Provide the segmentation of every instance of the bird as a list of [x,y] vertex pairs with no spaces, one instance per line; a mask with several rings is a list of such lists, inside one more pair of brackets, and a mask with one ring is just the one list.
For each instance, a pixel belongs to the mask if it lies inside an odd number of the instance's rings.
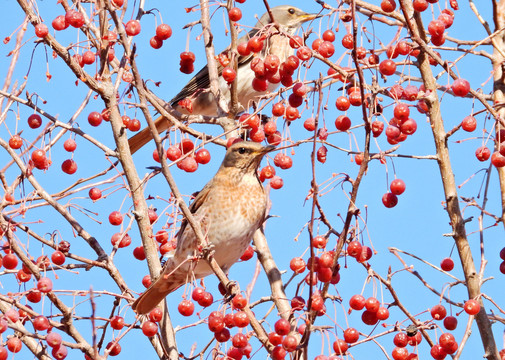
[[[233,144],[227,149],[223,162],[215,175],[196,196],[189,208],[195,219],[200,225],[205,238],[205,247],[209,246],[214,252],[214,258],[225,273],[238,260],[247,248],[254,234],[262,225],[266,217],[267,195],[258,177],[257,170],[263,157],[276,146],[264,146],[257,142],[242,141]],[[167,260],[160,275],[144,293],[139,296],[131,306],[137,314],[147,314],[154,308],[169,294],[181,286],[196,279],[205,277],[213,273],[207,262],[199,257],[202,249],[192,228],[184,218],[176,236],[177,244],[175,251]]]
[[[259,55],[263,60],[268,55],[276,55],[282,64],[289,56],[294,55],[294,50],[290,45],[290,36],[294,35],[303,23],[315,19],[321,15],[307,13],[291,5],[282,5],[271,8],[271,13],[274,20],[278,25],[279,29],[274,26],[266,27],[273,22],[268,11],[263,14],[253,29],[238,40],[238,44],[246,42],[251,38],[257,35],[265,38],[263,49],[259,54],[252,53],[248,55],[238,56],[237,87],[238,104],[241,111],[246,111],[254,102],[267,93],[275,90],[279,84],[269,82],[266,91],[257,91],[253,89],[252,84],[255,74],[251,67],[251,61]],[[209,69],[205,66],[194,76],[170,102],[171,106],[182,114],[217,116],[217,105],[214,97],[210,90]],[[132,155],[151,140],[152,136],[150,129],[147,127],[129,139],[129,145]],[[219,86],[220,90],[224,97],[230,102],[230,86],[222,77],[223,66],[218,62]],[[163,132],[171,126],[171,121],[160,115],[154,122],[159,133]],[[192,112],[188,112],[188,107],[180,105],[185,98],[191,101]],[[229,48],[222,53],[227,54]]]

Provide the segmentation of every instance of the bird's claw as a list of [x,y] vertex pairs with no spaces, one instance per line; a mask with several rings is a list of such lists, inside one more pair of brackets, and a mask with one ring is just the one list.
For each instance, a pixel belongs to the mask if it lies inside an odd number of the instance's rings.
[[203,247],[202,246],[201,252],[203,257],[209,259],[207,258],[211,258],[214,255],[215,251],[215,245],[210,243]]

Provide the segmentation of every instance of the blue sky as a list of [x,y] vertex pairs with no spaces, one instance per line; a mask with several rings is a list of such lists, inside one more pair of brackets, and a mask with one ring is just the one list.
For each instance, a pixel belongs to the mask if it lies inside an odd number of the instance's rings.
[[[384,278],[390,266],[394,271],[402,268],[402,264],[388,251],[388,247],[396,247],[416,255],[435,265],[452,252],[453,239],[443,235],[452,232],[443,206],[444,196],[437,164],[434,160],[395,158],[388,160],[386,166],[376,161],[372,162],[360,188],[357,204],[366,223],[359,221],[360,239],[369,247],[371,242],[377,253],[369,263]],[[191,77],[178,71],[179,53],[185,50],[189,38],[189,49],[196,54],[196,69],[206,64],[202,41],[196,40],[202,30],[196,26],[190,34],[180,28],[199,17],[197,12],[187,14],[183,9],[194,3],[151,1],[146,7],[159,9],[164,21],[172,27],[174,35],[157,51],[147,44],[155,29],[154,16],[148,14],[141,20],[142,32],[135,38],[139,68],[144,79],[150,79],[149,87],[168,102]],[[267,221],[266,235],[279,268],[287,269],[284,280],[290,278],[289,260],[304,253],[308,244],[308,234],[304,226],[310,218],[311,202],[305,200],[310,188],[310,143],[294,148],[293,167],[288,170],[277,170],[284,180],[284,188],[270,192],[272,218]],[[83,101],[87,90],[64,65],[61,60],[52,58],[50,49],[39,45],[34,49],[33,28],[29,25],[14,78],[20,81],[28,71],[33,50],[33,57],[26,91],[39,94],[47,103],[42,108],[62,121],[67,122]],[[365,297],[375,295],[386,303],[391,302],[391,296],[375,279],[366,284],[366,270],[351,258],[341,260],[341,282],[330,292],[343,298],[343,306],[328,304],[328,316],[315,324],[332,326],[338,323],[336,334],[342,337],[342,328],[352,326],[366,334],[384,331],[381,325],[375,329],[362,324],[359,313],[346,314],[349,297],[363,289]],[[463,184],[459,196],[472,197],[481,205],[484,170],[490,163],[479,163],[473,153],[482,143],[482,128],[492,129],[492,122],[482,114],[477,116],[478,128],[471,134],[460,131],[449,140],[452,162],[457,184]],[[46,173],[36,172],[36,177],[51,194],[74,182],[108,168],[111,162],[98,150],[79,138],[74,158],[80,167],[74,176],[61,173],[60,163],[70,156],[62,150],[62,142],[70,136],[66,133],[51,153],[53,165]],[[108,213],[121,208],[122,214],[131,210],[131,201],[122,188],[94,204],[87,198],[87,189],[61,201],[74,203],[91,212],[87,215],[74,207],[71,212],[99,241],[107,251],[111,251],[110,236],[118,230],[107,223]],[[440,300],[404,270],[393,277],[393,284],[403,303],[422,321],[430,317],[424,312]],[[22,222],[45,221],[29,225],[42,234],[58,230],[62,237],[72,243],[72,251],[87,256],[93,255],[72,232],[68,225],[50,208],[29,210]],[[483,291],[499,302],[502,275],[499,271],[502,229],[501,224],[484,232],[487,266],[486,277],[495,277],[484,285]],[[172,171],[182,192],[190,194],[201,189],[217,170],[225,150],[209,145],[213,161],[192,174],[184,173],[174,167]],[[79,275],[59,271],[55,289],[86,289],[117,291],[116,286],[98,271],[79,271]],[[133,290],[142,292],[141,278],[148,272],[145,264],[133,259],[131,252],[140,242],[135,224],[130,232],[134,243],[128,248],[119,250],[115,257],[116,264]],[[490,63],[488,59],[467,56],[456,65],[460,76],[470,81],[471,87],[489,93],[492,83]],[[398,153],[413,155],[433,155],[435,151],[430,127],[426,117],[411,108],[411,114],[418,124],[418,130],[401,145]],[[359,169],[347,153],[329,148],[327,163],[316,165],[317,182],[321,183],[339,173],[355,178]],[[319,199],[335,229],[340,230],[348,206],[347,195],[351,185],[336,182],[332,190]],[[484,30],[466,4],[461,2],[454,24],[447,32],[458,39],[477,40],[485,36]],[[441,105],[447,131],[472,112],[472,101],[444,94]],[[92,129],[87,122],[87,113],[104,109],[101,99],[91,99],[75,124],[111,148],[115,148],[107,123]],[[139,331],[133,331],[121,342],[124,358],[154,355],[148,342]],[[13,132],[18,112],[21,119],[18,125],[27,139],[34,139],[38,131],[27,128],[25,120],[31,113],[30,108],[13,106],[0,130],[0,137],[8,138],[7,126]],[[204,325],[179,332],[180,350],[187,355],[192,344],[196,341],[198,350],[212,337]],[[438,292],[454,280],[405,255],[406,263],[413,266]],[[162,211],[170,194],[168,184],[158,175],[146,186],[146,194],[157,198],[148,202]],[[385,209],[381,200],[395,174],[406,182],[407,188],[394,209]],[[17,4],[8,2],[0,16],[4,38],[22,22],[23,15]],[[363,129],[355,129],[352,134],[342,133],[331,134],[328,141],[342,148],[363,149]],[[464,218],[474,217],[467,228],[477,268],[479,263],[478,211],[474,208],[465,208]],[[334,108],[335,100],[341,93],[335,84],[328,94],[328,109],[323,115],[329,132],[335,131],[334,120],[341,113]],[[244,289],[252,277],[255,260],[233,266],[229,277],[238,280]],[[487,208],[490,213],[499,214],[501,207],[496,171],[492,169]],[[260,16],[264,11],[263,1],[250,0],[240,6],[244,15],[241,24],[255,25],[254,13]],[[155,165],[151,155],[154,145],[150,144],[133,156],[140,176],[150,171],[146,167]],[[212,23],[216,49],[224,49],[230,40],[223,33],[223,13],[218,9]],[[468,359],[482,356],[482,347],[475,324],[462,358]],[[389,44],[396,31],[369,20],[365,25],[369,35],[373,30],[383,44]],[[302,125],[313,109],[308,109],[288,128],[294,141],[311,136]],[[184,293],[180,290],[168,298],[175,324],[183,326],[195,320],[180,317],[175,310]],[[62,8],[39,1],[39,12],[48,25],[55,16],[63,13]],[[328,355],[328,341],[316,333],[311,341],[310,359],[323,351]],[[65,45],[85,40],[77,30],[70,28],[55,35]],[[9,44],[0,46],[0,67],[4,75],[11,57],[6,57],[15,44],[12,39]],[[355,359],[380,351],[376,345],[370,343],[351,349]],[[251,299],[264,296],[268,288],[264,274],[260,274]],[[460,302],[466,300],[466,290],[459,284],[450,291],[451,299]],[[333,60],[338,60],[344,50],[339,43],[346,30],[340,23]],[[316,2],[292,1],[295,5],[309,12],[316,12],[321,8]],[[333,25],[333,18],[326,17],[312,26],[318,34]],[[113,299],[103,295],[97,301],[104,309],[100,316],[108,317]],[[2,276],[3,292],[16,291],[17,287],[12,276]],[[460,323],[454,335],[460,342],[468,316],[463,313],[458,318]],[[390,147],[383,134],[372,146],[371,151],[386,150]],[[392,308],[388,326],[406,319],[396,308]],[[307,72],[308,79],[327,69],[316,61]],[[120,109],[131,117],[138,116],[145,125],[140,112],[123,104]],[[80,316],[90,315],[90,303],[84,302],[76,308]],[[391,334],[379,341],[389,353],[393,349]],[[352,109],[349,113],[354,125],[361,124],[360,110]],[[30,250],[36,255],[49,252],[32,240]],[[489,4],[478,4],[481,14],[491,22]],[[461,265],[454,251],[455,269],[452,274],[462,280]],[[83,320],[79,326],[90,341],[90,323]],[[502,326],[496,323],[493,327],[500,350]],[[455,60],[461,53],[443,50],[442,55],[449,60]],[[12,166],[6,173],[8,184],[19,174]],[[122,304],[121,313],[131,322],[134,314]],[[368,49],[381,46],[362,38],[362,46]],[[424,358],[430,357],[424,340],[419,351]],[[82,359],[82,354],[71,350],[68,359]],[[47,301],[43,305],[44,314],[55,313]],[[382,86],[391,86],[399,78],[393,75],[386,84],[380,80]],[[265,314],[269,306],[263,305],[255,309],[256,314]],[[206,282],[208,288],[215,289],[216,280],[210,277]],[[0,158],[2,165],[8,161],[8,153],[1,151]],[[46,55],[52,79],[46,82]],[[423,15],[426,25],[433,15],[428,9]],[[159,230],[168,217],[164,215],[153,231]],[[392,117],[392,105],[385,109],[385,119]],[[295,288],[292,284],[286,289],[289,296],[294,296]],[[272,313],[267,319],[272,327],[277,317]],[[442,332],[438,329],[429,333],[435,340]],[[449,84],[453,81],[442,75],[440,84]],[[403,73],[419,76],[413,67]],[[207,132],[217,133],[208,126],[198,126]],[[391,105],[392,99],[383,97],[383,105]],[[334,246],[337,240],[331,235],[328,246]],[[485,218],[484,226],[494,225],[490,218]],[[474,111],[482,110],[482,105],[475,102]],[[68,303],[85,301],[68,297]],[[348,64],[349,55],[345,55],[341,64]],[[440,11],[437,4],[434,8],[435,17]],[[106,340],[112,339],[112,333],[107,331]],[[210,309],[202,310],[202,316],[208,315]],[[133,14],[130,7],[124,20]],[[116,190],[123,182],[115,180]],[[218,292],[213,289],[214,298],[219,299]],[[277,123],[282,130],[283,123],[280,118]],[[255,358],[265,358],[261,351]],[[373,74],[366,72],[367,82]],[[488,310],[498,311],[486,303]],[[271,1],[272,7],[282,2]],[[327,229],[320,224],[321,234]],[[26,182],[25,191],[32,191]],[[122,83],[120,93],[127,88]],[[21,242],[27,240],[18,233]],[[256,341],[252,348],[259,349]]]

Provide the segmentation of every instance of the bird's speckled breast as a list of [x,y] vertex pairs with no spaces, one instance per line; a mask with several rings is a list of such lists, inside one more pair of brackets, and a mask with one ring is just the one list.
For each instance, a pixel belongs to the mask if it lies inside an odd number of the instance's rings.
[[[216,184],[204,203],[196,212],[195,217],[201,219],[202,229],[208,240],[214,247],[214,257],[220,266],[226,271],[239,259],[251,241],[255,231],[261,226],[264,219],[267,199],[264,189],[254,174],[246,174],[239,183],[227,182]],[[212,272],[205,261],[199,261],[194,271],[197,278],[209,275]],[[214,207],[210,208],[211,204],[222,204],[219,208]],[[193,232],[188,225],[187,231],[194,237]],[[236,198],[239,193],[241,198]]]

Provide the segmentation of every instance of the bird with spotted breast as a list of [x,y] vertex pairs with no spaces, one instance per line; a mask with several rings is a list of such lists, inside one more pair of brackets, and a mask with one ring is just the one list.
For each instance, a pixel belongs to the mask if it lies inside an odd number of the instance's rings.
[[[264,60],[267,55],[273,55],[277,56],[281,64],[290,56],[294,54],[294,50],[290,45],[290,36],[294,35],[303,23],[315,19],[321,15],[307,13],[291,5],[283,5],[271,8],[272,19],[268,12],[262,15],[256,25],[250,32],[239,39],[238,44],[246,42],[255,35],[265,39],[262,51],[257,54],[252,52],[248,55],[237,56],[238,70],[236,75],[238,104],[241,111],[245,111],[251,107],[254,101],[258,101],[266,93],[274,91],[278,86],[280,80],[275,83],[269,81],[266,91],[258,91],[253,88],[252,83],[255,77],[255,73],[251,68],[251,61],[257,56]],[[210,84],[208,67],[204,66],[170,102],[172,107],[183,114],[190,114],[187,107],[180,105],[181,100],[189,100],[192,108],[191,114],[200,115],[217,116],[217,105],[214,97],[210,90]],[[129,145],[132,155],[152,139],[151,130],[147,127],[129,139]],[[231,102],[230,86],[222,77],[223,66],[218,62],[219,88],[226,101]],[[167,118],[160,116],[155,121],[156,128],[160,134],[170,127],[171,123]],[[272,25],[273,20],[278,24],[278,28]]]
[[[255,231],[259,229],[265,220],[267,204],[267,195],[257,175],[257,170],[264,155],[273,150],[273,146],[264,146],[254,142],[243,141],[231,145],[227,150],[223,162],[215,175],[198,194],[190,206],[190,210],[195,218],[200,224],[205,240],[204,246],[213,246],[214,258],[225,273],[238,260],[247,248]],[[213,273],[207,262],[200,258],[201,248],[194,231],[184,219],[177,235],[177,246],[174,253],[166,262],[160,275],[154,282],[132,305],[133,310],[140,314],[146,314],[159,304],[167,295],[183,285],[196,279],[205,277]]]

